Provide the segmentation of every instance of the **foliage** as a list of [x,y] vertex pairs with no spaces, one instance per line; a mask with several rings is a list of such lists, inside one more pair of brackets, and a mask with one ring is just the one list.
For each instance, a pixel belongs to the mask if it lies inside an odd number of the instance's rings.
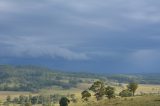
[[[115,88],[110,86],[105,87],[105,83],[104,85],[103,81],[96,81],[96,83],[95,81],[89,89],[90,90],[94,92],[97,100],[101,100],[102,99],[105,94],[107,98],[110,99],[115,97]],[[88,91],[84,91],[81,93],[85,94],[86,93],[87,95]],[[83,95],[85,97],[83,94],[82,97],[83,99]]]
[[70,101],[67,97],[62,97],[59,102],[60,106],[68,106],[68,105]]
[[[159,73],[155,74],[135,74],[129,75],[125,74],[121,75],[122,74],[104,75],[100,75],[88,73],[83,73],[69,72],[65,72],[53,70],[47,68],[35,66],[18,66],[4,65],[0,65],[0,79],[1,77],[0,84],[0,91],[30,91],[37,92],[40,88],[44,88],[54,86],[58,86],[64,89],[69,89],[73,87],[76,87],[77,84],[85,82],[86,83],[93,83],[94,78],[95,79],[99,79],[108,80],[108,82],[112,82],[110,80],[114,81],[123,82],[131,82],[136,81],[142,83],[156,84],[160,84],[160,75]],[[91,80],[83,80],[88,78]]]
[[105,94],[108,98],[109,99],[116,97],[115,96],[115,88],[110,86],[109,86],[105,88]]
[[122,90],[119,94],[119,96],[124,97],[128,97],[132,96],[132,92],[127,89],[128,90]]
[[105,86],[103,82],[101,81],[96,81],[96,83],[95,81],[89,89],[90,90],[94,92],[97,100],[103,99],[102,98],[105,94]]
[[[82,79],[81,74],[79,77],[75,76],[73,76],[77,74],[69,73],[60,72],[56,71],[41,67],[31,66],[16,66],[4,65],[0,65],[0,79],[1,77],[0,84],[0,90],[3,91],[32,91],[36,92],[37,91],[41,88],[44,88],[54,86],[58,86],[64,89],[69,89],[76,86],[80,81],[81,77]],[[64,81],[64,80],[69,80],[65,82]]]
[[54,103],[58,102],[60,99],[62,95],[59,95],[55,94],[53,95],[38,95],[34,96],[30,95],[28,96],[20,95],[19,97],[15,97],[8,102],[7,100],[8,96],[6,99],[5,105],[6,104],[13,103],[14,104],[18,104],[22,106],[28,106],[32,105],[30,106],[38,104],[43,104],[45,106],[50,106]]
[[82,98],[84,101],[88,101],[88,98],[91,97],[91,93],[88,93],[90,92],[86,90],[81,93],[82,97]]
[[134,82],[132,82],[128,84],[127,87],[129,91],[131,91],[133,96],[134,96],[136,89],[137,91],[138,85],[138,84]]
[[160,78],[160,73],[140,73],[136,74],[114,74],[106,75],[106,76],[109,80],[113,80],[118,82],[121,83],[136,82],[140,83],[141,84],[160,84],[160,80],[159,82]]

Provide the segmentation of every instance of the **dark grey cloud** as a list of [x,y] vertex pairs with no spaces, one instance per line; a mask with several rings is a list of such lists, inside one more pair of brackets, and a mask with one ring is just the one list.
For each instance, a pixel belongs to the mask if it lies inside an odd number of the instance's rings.
[[[99,0],[101,1],[93,0],[82,0],[78,1],[72,0],[65,1],[65,0],[16,0],[1,0],[0,3],[0,50],[0,56],[5,62],[12,63],[13,59],[18,57],[21,61],[25,60],[23,58],[37,59],[44,58],[48,58],[52,60],[57,60],[59,63],[63,63],[64,68],[72,69],[76,69],[76,67],[80,67],[87,70],[97,69],[100,67],[104,70],[121,71],[121,70],[125,71],[129,70],[134,71],[134,70],[151,71],[158,71],[160,68],[157,63],[160,61],[159,55],[160,51],[159,44],[160,46],[160,30],[159,32],[160,24],[160,2],[151,0],[136,0],[132,1],[126,0]],[[75,68],[73,68],[72,64],[75,64]],[[61,58],[58,61],[57,58]],[[12,60],[8,58],[13,58]]]

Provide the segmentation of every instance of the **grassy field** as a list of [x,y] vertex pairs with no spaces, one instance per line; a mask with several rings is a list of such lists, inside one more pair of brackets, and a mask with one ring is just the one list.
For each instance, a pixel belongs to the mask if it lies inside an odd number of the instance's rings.
[[18,97],[20,95],[28,95],[32,93],[28,92],[23,92],[9,91],[0,91],[0,100],[4,101],[9,94],[11,97],[11,98]]
[[160,106],[160,96],[135,96],[137,97],[122,98],[118,98],[110,100],[107,99],[103,100],[96,102],[98,101],[94,101],[90,100],[90,101],[86,103],[87,102],[83,103],[85,102],[80,102],[76,104],[71,103],[70,106]]
[[[160,94],[160,85],[156,85],[144,84],[140,84],[139,83],[138,88],[136,91],[136,95],[143,94],[155,94],[153,93],[157,94]],[[124,89],[126,89],[127,84],[122,84],[121,88],[120,86],[113,86],[117,89],[116,90],[117,93],[123,90]]]
[[[78,85],[77,86],[76,88],[72,88],[68,90],[65,90],[58,87],[54,87],[50,88],[42,89],[39,91],[39,94],[47,94],[45,95],[54,94],[66,95],[69,94],[76,94],[76,96],[80,96],[81,92],[86,89],[90,87],[90,84],[87,84],[83,83]],[[136,92],[136,94],[145,93],[149,94],[152,93],[160,93],[160,85],[151,85],[145,84],[147,85],[143,84],[139,84],[139,86]],[[30,92],[24,92],[8,91],[0,91],[0,99],[4,99],[7,95],[11,95],[9,96],[14,97],[21,95],[27,95],[31,94],[35,95],[38,93],[34,93],[34,94]],[[123,84],[123,86],[114,86],[116,89],[116,93],[119,94],[117,93],[124,89],[126,89],[126,84]]]
[[[91,85],[87,84],[82,83],[82,84],[77,85],[77,88],[74,88],[67,90],[62,89],[58,87],[49,88],[45,89],[42,89],[38,92],[40,93],[23,92],[1,91],[0,94],[0,99],[1,101],[5,101],[6,97],[9,95],[12,97],[10,98],[18,97],[20,95],[26,95],[33,94],[31,95],[46,94],[44,95],[57,94],[64,95],[75,94],[78,101],[76,104],[71,102],[69,106],[160,106],[160,96],[158,96],[158,95],[160,92],[160,85],[144,85],[140,84],[138,88],[136,93],[137,95],[142,94],[146,94],[143,96],[139,96],[127,98],[119,98],[113,99],[109,101],[108,99],[105,99],[101,101],[96,102],[96,101],[93,96],[89,101],[90,102],[82,102],[81,97],[81,92],[86,89]],[[122,86],[115,86],[117,95],[118,95],[118,92],[126,88],[126,84],[122,84]],[[58,106],[58,104],[55,104],[55,106]],[[39,106],[41,105],[37,105],[35,106]],[[155,93],[156,95],[154,95]]]
[[[79,101],[76,103],[70,103],[69,106],[160,106],[160,96],[150,95],[151,96],[147,95],[149,96],[138,96],[134,97],[122,98],[118,98],[110,100],[106,99],[99,101],[98,102],[93,100],[94,99],[90,99],[90,101],[86,102]],[[54,106],[59,106],[59,104],[55,104]],[[36,106],[42,106],[40,105],[33,105]],[[11,103],[10,106],[13,106]],[[16,106],[20,106],[18,105],[13,105]]]

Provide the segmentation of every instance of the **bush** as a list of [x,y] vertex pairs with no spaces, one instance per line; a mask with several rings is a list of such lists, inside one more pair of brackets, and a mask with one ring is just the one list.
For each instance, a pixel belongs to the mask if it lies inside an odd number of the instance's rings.
[[115,96],[115,88],[110,86],[109,86],[105,88],[105,94],[108,98],[109,99],[116,97]]
[[68,106],[68,104],[70,101],[68,98],[64,97],[62,97],[59,102],[60,106]]
[[132,92],[128,90],[124,90],[120,92],[119,95],[119,96],[124,97],[128,97],[132,96]]
[[90,93],[86,90],[81,93],[82,97],[82,98],[84,101],[88,101],[88,98],[91,97],[91,93]]

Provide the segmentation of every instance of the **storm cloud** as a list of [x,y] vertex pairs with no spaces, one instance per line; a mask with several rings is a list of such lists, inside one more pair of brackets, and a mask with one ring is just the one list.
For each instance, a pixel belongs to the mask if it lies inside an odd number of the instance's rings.
[[160,1],[146,0],[136,0],[132,1],[126,0],[82,0],[78,1],[72,0],[16,0],[0,0],[0,50],[1,64],[9,64],[22,63],[26,64],[26,58],[30,59],[30,62],[36,64],[38,60],[44,59],[41,64],[43,64],[65,70],[85,70],[89,71],[114,72],[159,72],[160,52],[160,12]]

